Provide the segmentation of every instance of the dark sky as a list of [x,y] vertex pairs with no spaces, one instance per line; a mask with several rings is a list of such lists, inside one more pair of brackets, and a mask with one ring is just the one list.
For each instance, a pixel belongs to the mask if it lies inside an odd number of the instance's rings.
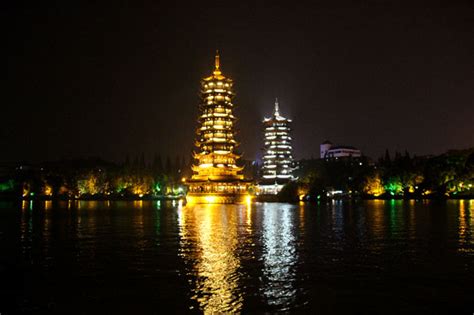
[[357,146],[374,159],[388,148],[420,155],[441,153],[449,149],[474,147],[474,5],[472,1],[415,2],[411,1],[362,1],[357,4],[337,1],[313,2],[311,6],[298,5],[296,1],[287,1],[280,5],[271,0],[250,4],[240,1],[195,1],[193,6],[182,1],[148,2],[110,2],[116,4],[72,4],[71,0],[59,3],[43,2],[38,7],[11,7],[2,3],[1,16],[4,23],[3,51],[6,55],[6,88],[3,93],[0,130],[1,162],[22,160],[37,161],[71,157],[97,156],[116,161],[144,153],[150,159],[156,152],[164,156],[188,155],[192,148],[197,115],[199,80],[211,73],[215,49],[220,49],[223,73],[235,80],[239,138],[245,159],[253,159],[261,154],[262,140],[261,119],[271,113],[275,97],[279,98],[281,112],[294,120],[294,149],[296,159],[318,156],[320,143],[327,139],[335,143]]

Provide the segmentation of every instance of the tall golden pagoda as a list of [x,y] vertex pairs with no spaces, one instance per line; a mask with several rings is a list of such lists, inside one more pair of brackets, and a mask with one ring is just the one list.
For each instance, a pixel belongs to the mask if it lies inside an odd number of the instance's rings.
[[193,156],[197,163],[192,166],[193,173],[192,177],[188,182],[188,188],[187,202],[192,203],[235,203],[248,201],[250,197],[248,193],[251,181],[245,180],[242,171],[243,167],[236,166],[240,156],[233,151],[238,145],[235,139],[235,126],[236,118],[233,114],[234,105],[232,101],[235,94],[232,89],[233,81],[221,73],[219,55],[217,51],[215,58],[215,68],[212,75],[201,80],[201,92],[200,115],[198,119],[199,126],[197,130],[196,146],[198,150]]

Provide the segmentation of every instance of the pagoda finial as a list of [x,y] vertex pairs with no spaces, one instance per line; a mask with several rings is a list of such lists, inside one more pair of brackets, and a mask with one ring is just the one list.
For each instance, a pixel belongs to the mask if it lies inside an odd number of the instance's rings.
[[275,103],[275,116],[278,116],[279,114],[279,107],[278,98],[276,98]]
[[215,69],[213,73],[216,75],[220,75],[221,74],[220,67],[220,59],[219,52],[220,51],[216,50],[215,61]]

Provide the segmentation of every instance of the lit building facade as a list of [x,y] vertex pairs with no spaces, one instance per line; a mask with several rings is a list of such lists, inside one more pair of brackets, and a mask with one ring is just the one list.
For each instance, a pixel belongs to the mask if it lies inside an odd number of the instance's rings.
[[191,179],[187,181],[188,187],[187,201],[191,203],[231,203],[247,201],[250,197],[249,192],[252,182],[244,179],[242,172],[243,168],[238,166],[237,162],[240,156],[234,152],[238,144],[235,138],[235,124],[236,118],[233,114],[234,107],[233,100],[234,96],[233,87],[233,81],[223,75],[220,69],[219,54],[215,58],[215,68],[211,76],[201,79],[201,102],[199,106],[200,114],[198,120],[199,125],[196,133],[197,135],[195,145],[197,149],[193,156],[196,162],[192,167],[193,174]]
[[264,151],[262,171],[262,178],[258,186],[259,190],[259,194],[277,194],[285,184],[294,179],[292,174],[293,170],[293,161],[291,141],[291,120],[280,115],[278,99],[276,101],[273,116],[269,118],[264,118],[263,122],[264,128]]
[[362,155],[360,150],[354,147],[350,146],[333,145],[330,141],[324,141],[320,146],[320,158],[323,159],[337,158],[356,157],[361,157],[361,154]]

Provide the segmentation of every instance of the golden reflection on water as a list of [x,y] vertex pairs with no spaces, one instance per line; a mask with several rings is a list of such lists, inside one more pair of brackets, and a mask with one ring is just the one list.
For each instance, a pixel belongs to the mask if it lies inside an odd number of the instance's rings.
[[246,223],[247,231],[248,233],[252,233],[252,205],[251,203],[247,203],[246,208]]
[[136,209],[143,209],[143,200],[134,200],[133,203],[133,208]]
[[[244,306],[244,296],[249,297],[248,303],[252,306],[252,300],[261,299],[267,312],[283,312],[291,310],[305,295],[301,293],[311,289],[315,282],[307,283],[312,278],[303,278],[297,271],[303,272],[311,260],[305,260],[311,255],[328,259],[333,269],[329,271],[329,276],[350,272],[336,260],[344,253],[326,249],[344,248],[346,240],[354,242],[352,228],[369,239],[358,238],[363,248],[355,249],[365,256],[356,262],[377,266],[380,262],[379,258],[392,257],[392,249],[398,249],[410,255],[409,262],[419,263],[433,256],[424,256],[427,246],[437,246],[434,236],[450,237],[446,254],[454,253],[471,259],[474,252],[474,200],[449,201],[444,208],[437,208],[438,203],[427,203],[423,201],[382,201],[378,200],[362,203],[367,207],[351,208],[343,207],[343,203],[326,204],[317,207],[272,203],[267,204],[221,205],[199,205],[183,207],[182,202],[176,201],[177,208],[168,207],[171,202],[154,201],[106,202],[86,201],[48,202],[23,200],[21,204],[21,211],[19,219],[20,243],[25,259],[43,266],[56,268],[58,252],[64,248],[61,242],[72,242],[68,249],[72,250],[79,266],[94,268],[90,262],[102,259],[104,245],[110,245],[101,241],[102,237],[131,235],[135,238],[130,247],[126,241],[120,248],[127,257],[133,257],[133,267],[145,274],[155,272],[156,261],[146,259],[150,253],[147,246],[148,232],[155,229],[158,242],[168,245],[172,238],[173,251],[176,247],[176,213],[179,233],[179,254],[184,260],[186,268],[176,267],[178,273],[185,272],[191,288],[190,296],[195,307],[205,313],[237,313],[247,310]],[[317,272],[326,271],[316,264],[308,266]]]
[[21,205],[22,211],[25,211],[29,209],[29,203],[32,201],[23,200],[22,203],[22,207]]
[[459,251],[464,252],[468,251],[469,253],[473,249],[468,249],[470,245],[474,243],[472,239],[472,230],[474,226],[473,222],[474,218],[471,213],[472,211],[472,199],[467,205],[467,201],[463,200],[459,200],[459,212],[458,216],[459,224],[458,229]]
[[45,200],[44,203],[44,209],[47,210],[51,210],[52,208],[52,201],[50,200]]
[[459,235],[459,240],[462,245],[465,241],[467,223],[466,220],[466,209],[464,200],[460,200],[459,203],[459,227],[458,231]]
[[195,205],[178,209],[178,219],[181,241],[180,254],[188,264],[192,265],[190,275],[194,278],[192,299],[197,301],[201,310],[205,313],[235,313],[241,310],[243,303],[243,297],[239,285],[240,275],[239,271],[240,261],[236,253],[238,242],[238,230],[239,212],[249,211],[248,206],[246,210],[244,205]]
[[100,208],[101,202],[94,200],[78,200],[76,204],[78,210],[96,210]]
[[383,238],[385,233],[385,221],[384,223],[385,217],[385,201],[383,200],[373,200],[373,210],[367,213],[369,218],[368,226],[372,231],[375,237],[379,238]]
[[20,222],[20,240],[22,252],[24,255],[28,253],[31,248],[32,244],[32,240],[33,224],[32,219],[33,217],[30,210],[32,209],[33,201],[31,200],[23,200],[21,205],[22,210]]
[[304,204],[299,203],[299,225],[300,229],[304,230],[305,222],[305,204],[303,203]]

